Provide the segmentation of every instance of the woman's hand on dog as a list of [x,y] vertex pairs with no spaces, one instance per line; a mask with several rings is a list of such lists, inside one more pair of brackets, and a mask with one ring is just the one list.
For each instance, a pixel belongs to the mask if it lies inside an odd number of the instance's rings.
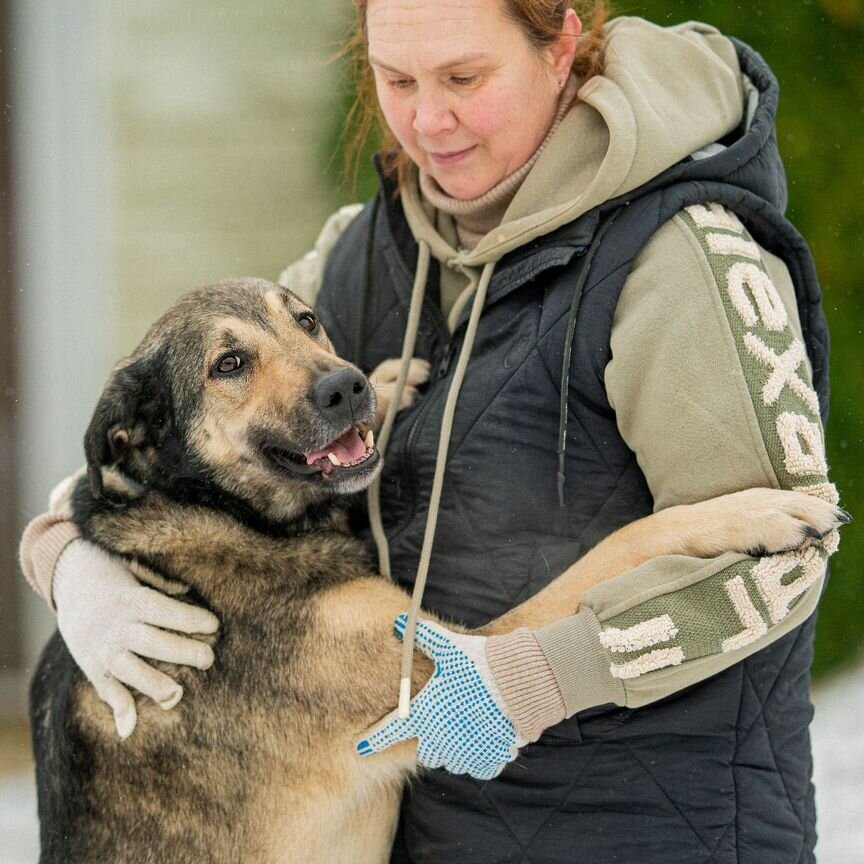
[[137,581],[126,562],[83,540],[75,540],[65,549],[58,561],[53,586],[58,628],[70,653],[103,700],[110,706],[118,733],[124,740],[133,732],[137,722],[136,704],[128,686],[153,699],[165,710],[174,707],[183,695],[183,688],[165,673],[144,662],[143,658],[207,669],[214,661],[213,649],[203,642],[180,634],[211,634],[217,631],[220,621],[209,611],[172,598]]
[[[369,374],[369,379],[374,388],[377,402],[376,419],[373,428],[376,433],[381,427],[390,404],[395,394],[401,363],[400,359],[396,358],[383,361]],[[412,358],[409,365],[405,386],[401,394],[399,405],[399,410],[403,410],[411,405],[416,397],[420,386],[429,380],[431,366],[427,361],[420,358]]]
[[[394,711],[369,730],[355,748],[360,756],[372,755],[403,741],[418,739],[418,761],[427,768],[444,768],[451,773],[466,773],[477,779],[488,780],[498,776],[528,740],[517,728],[500,694],[486,656],[487,637],[452,632],[439,624],[420,620],[417,624],[414,646],[436,662],[435,674],[411,701],[409,717],[402,718]],[[395,622],[396,634],[403,639],[407,626],[407,615],[400,615]]]

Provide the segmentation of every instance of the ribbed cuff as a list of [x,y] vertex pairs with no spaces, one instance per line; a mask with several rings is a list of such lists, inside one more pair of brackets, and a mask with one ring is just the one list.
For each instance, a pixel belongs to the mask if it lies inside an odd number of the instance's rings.
[[600,625],[595,614],[589,609],[583,608],[577,615],[562,619],[534,632],[538,644],[547,659],[562,694],[567,718],[587,708],[610,703],[625,705],[625,692],[622,682],[611,675],[608,653],[600,641]]
[[56,612],[52,591],[52,584],[58,559],[70,542],[80,538],[80,533],[76,525],[66,516],[47,513],[39,516],[28,524],[23,534],[19,547],[19,558],[22,570],[27,580],[34,589],[48,604],[52,611]]
[[565,716],[565,705],[558,684],[547,659],[531,630],[522,628],[506,635],[490,637],[486,644],[486,655],[497,686],[519,732],[530,741],[536,741],[545,729],[563,720]]

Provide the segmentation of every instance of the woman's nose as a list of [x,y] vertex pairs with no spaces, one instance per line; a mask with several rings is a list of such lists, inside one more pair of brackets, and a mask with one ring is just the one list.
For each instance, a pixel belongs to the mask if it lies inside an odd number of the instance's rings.
[[434,97],[421,97],[418,101],[416,106],[413,127],[416,132],[425,137],[430,138],[454,131],[459,122],[444,100]]

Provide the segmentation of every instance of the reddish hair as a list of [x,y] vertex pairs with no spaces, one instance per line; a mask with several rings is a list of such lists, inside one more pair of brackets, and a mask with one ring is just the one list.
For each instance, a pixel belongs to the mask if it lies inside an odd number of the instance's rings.
[[[355,179],[360,158],[369,139],[374,133],[380,138],[382,151],[393,155],[386,165],[386,175],[402,179],[410,161],[388,127],[378,104],[373,73],[368,61],[367,12],[368,0],[354,0],[356,15],[352,32],[341,53],[350,59],[355,90],[355,99],[344,124],[345,156],[345,169],[347,177]],[[539,53],[550,47],[561,34],[566,10],[585,5],[579,0],[499,0],[504,15],[520,28],[532,47]],[[594,0],[589,31],[580,37],[572,69],[583,81],[603,73],[605,64],[605,37],[603,30],[609,14],[605,0]]]

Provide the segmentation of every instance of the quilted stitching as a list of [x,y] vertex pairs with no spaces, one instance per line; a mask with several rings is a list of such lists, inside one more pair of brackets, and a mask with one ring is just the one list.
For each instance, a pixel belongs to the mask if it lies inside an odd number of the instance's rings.
[[[499,784],[477,784],[487,820],[493,819],[496,829],[487,824],[483,831],[496,837],[494,857],[482,860],[533,863],[572,860],[568,857],[550,857],[549,843],[554,843],[556,817],[571,820],[575,814],[588,825],[593,815],[585,808],[586,786],[599,790],[604,781],[621,784],[623,777],[637,784],[636,796],[650,784],[654,791],[643,812],[659,832],[676,839],[681,856],[653,857],[649,851],[643,859],[706,864],[765,864],[766,846],[757,844],[758,850],[739,836],[741,818],[752,825],[761,822],[759,812],[770,806],[772,824],[781,812],[796,826],[775,860],[812,862],[812,834],[808,817],[808,794],[800,795],[788,788],[785,775],[800,775],[800,747],[785,755],[767,733],[775,713],[782,713],[788,703],[786,688],[796,691],[805,684],[800,671],[807,672],[807,626],[776,645],[765,657],[753,658],[730,672],[708,700],[724,710],[730,724],[741,723],[735,736],[732,775],[734,787],[726,797],[732,816],[718,834],[695,821],[685,806],[687,790],[673,787],[676,777],[665,762],[650,764],[659,753],[657,735],[663,735],[663,717],[647,722],[602,724],[603,736],[574,749],[562,745],[561,755],[565,760],[577,751],[584,760],[551,807],[522,806],[502,793]],[[735,764],[750,746],[758,745],[771,779],[771,798],[759,802],[760,811],[736,806],[735,800],[744,785],[744,800],[754,794],[748,788],[751,763]],[[525,751],[524,764],[509,767],[510,773],[533,768],[531,747]],[[697,722],[692,732],[684,725],[675,733],[701,740]],[[609,775],[609,764],[617,765],[618,777]],[[722,763],[722,738],[718,743],[718,757]],[[598,799],[598,816],[606,805]],[[621,713],[639,721],[638,714]],[[574,838],[574,851],[579,849],[578,837]]]

